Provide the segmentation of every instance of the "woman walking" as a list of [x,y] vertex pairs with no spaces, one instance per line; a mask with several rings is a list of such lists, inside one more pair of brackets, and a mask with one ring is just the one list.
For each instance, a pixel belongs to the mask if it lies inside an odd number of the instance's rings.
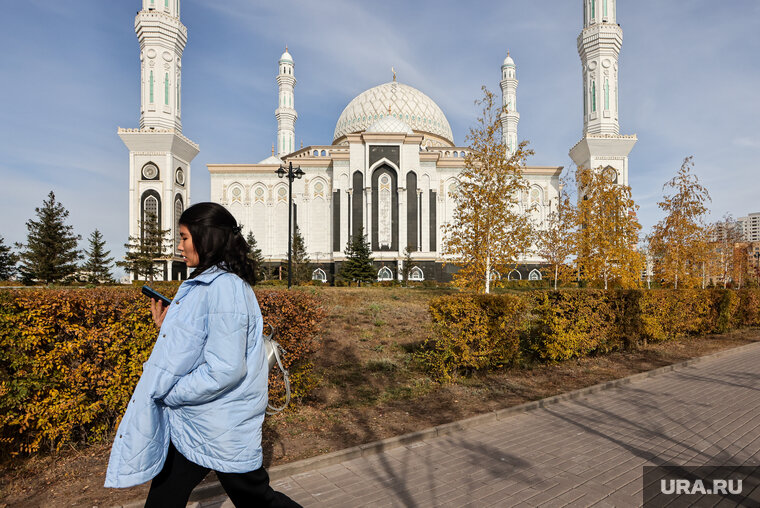
[[253,269],[247,258],[248,247],[234,218],[223,206],[213,203],[199,203],[188,208],[180,217],[180,250],[188,267],[195,268],[187,281],[183,282],[169,307],[152,299],[151,308],[159,335],[116,434],[110,457],[105,486],[123,488],[153,480],[145,507],[185,507],[193,488],[213,469],[235,507],[287,507],[300,505],[270,487],[268,475],[262,464],[261,433],[267,402],[268,367],[262,341],[262,316],[251,285],[255,282]]

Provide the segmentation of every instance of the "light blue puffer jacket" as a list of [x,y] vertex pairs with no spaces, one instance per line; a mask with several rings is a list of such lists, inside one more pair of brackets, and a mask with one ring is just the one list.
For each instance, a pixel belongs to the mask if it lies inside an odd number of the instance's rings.
[[181,454],[196,464],[221,472],[249,472],[262,466],[261,430],[267,403],[268,370],[262,340],[262,317],[256,298],[250,286],[238,276],[213,266],[194,279],[182,283],[166,315],[150,357],[143,365],[143,372],[118,429],[111,453],[104,486],[122,488],[146,482],[156,476],[164,465],[170,440]]

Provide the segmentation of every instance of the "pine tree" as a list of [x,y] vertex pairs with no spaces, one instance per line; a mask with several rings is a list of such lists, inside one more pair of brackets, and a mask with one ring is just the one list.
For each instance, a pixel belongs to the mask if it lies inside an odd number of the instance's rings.
[[291,256],[291,262],[293,273],[292,282],[297,285],[310,281],[312,272],[310,260],[306,251],[305,244],[298,225],[295,225]]
[[253,265],[255,275],[257,281],[266,280],[267,278],[267,270],[264,264],[264,258],[262,252],[262,250],[257,247],[257,242],[252,232],[249,231],[246,240],[249,247],[248,258]]
[[121,267],[138,279],[144,276],[151,284],[156,276],[160,271],[160,267],[154,262],[158,259],[165,258],[171,251],[172,245],[168,237],[170,230],[162,230],[155,215],[148,214],[145,221],[140,221],[139,227],[142,232],[140,237],[130,236],[128,243],[124,245],[127,251],[123,261],[116,262],[117,266]]
[[341,268],[341,277],[350,282],[357,282],[360,287],[363,282],[372,282],[376,280],[376,274],[372,262],[370,245],[363,231],[363,228],[360,228],[359,234],[351,236],[344,251],[346,258]]
[[4,238],[0,235],[0,281],[6,281],[11,279],[16,273],[17,269],[16,265],[18,261],[18,256],[13,253],[10,246],[4,245]]
[[90,250],[84,250],[87,257],[86,263],[82,266],[82,270],[86,273],[88,282],[92,284],[113,282],[113,277],[110,270],[115,258],[109,257],[110,251],[105,250],[105,241],[99,230],[95,229],[88,238]]
[[528,183],[522,176],[521,169],[533,151],[526,149],[527,142],[521,142],[512,156],[507,157],[507,148],[501,133],[500,114],[505,110],[493,93],[483,86],[484,97],[476,103],[482,107],[482,112],[475,127],[471,128],[467,138],[471,148],[465,159],[465,166],[458,176],[459,183],[453,194],[456,204],[452,220],[443,226],[444,236],[444,253],[461,269],[453,275],[455,282],[460,286],[489,293],[492,275],[495,271],[508,272],[516,267],[520,255],[527,252],[533,242],[533,226],[529,215],[519,209],[519,200],[529,191]]
[[78,241],[82,237],[73,234],[73,227],[64,223],[70,213],[56,200],[53,190],[48,195],[48,200],[43,201],[43,207],[34,209],[38,220],[31,219],[25,223],[28,230],[27,244],[15,244],[21,251],[19,256],[20,262],[19,270],[24,281],[29,283],[35,280],[43,281],[48,284],[70,278],[78,271],[76,261],[81,258],[81,254],[77,247]]

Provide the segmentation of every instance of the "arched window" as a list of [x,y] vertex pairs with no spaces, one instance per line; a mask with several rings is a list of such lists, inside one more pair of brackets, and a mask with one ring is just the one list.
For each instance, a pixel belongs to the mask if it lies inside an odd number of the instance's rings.
[[592,112],[596,112],[596,94],[595,81],[592,82],[591,94],[591,98]]
[[494,270],[492,270],[489,277],[491,281],[497,281],[501,280],[501,275],[498,271]]
[[319,156],[319,152],[318,150],[314,150],[313,152],[313,156]]
[[140,219],[141,223],[140,227],[141,233],[141,237],[144,233],[145,229],[149,222],[157,223],[160,227],[162,223],[161,210],[161,199],[159,193],[155,190],[146,190],[143,194],[142,193]]
[[168,72],[166,73],[165,74],[165,105],[168,105],[169,101],[169,76]]
[[411,269],[409,276],[409,280],[414,281],[424,281],[424,275],[423,270],[416,266]]
[[174,246],[175,252],[179,252],[178,248],[180,240],[179,225],[179,221],[180,217],[184,210],[183,201],[181,195],[177,194],[175,198],[174,207],[174,218],[175,240],[175,244]]
[[152,104],[154,101],[154,77],[152,69],[150,72],[149,85],[149,102]]
[[384,266],[379,270],[377,278],[378,281],[389,281],[393,280],[393,274],[390,268]]
[[591,17],[592,23],[595,19],[595,10],[596,0],[591,0]]
[[539,187],[535,186],[531,188],[530,195],[530,206],[536,206],[536,207],[540,206],[542,201],[541,196],[542,192]]
[[326,156],[327,154],[328,153],[324,150],[321,151],[321,156]]
[[542,280],[542,276],[541,272],[537,269],[533,269],[529,274],[529,280],[533,281],[536,280]]
[[508,280],[522,280],[521,274],[518,270],[514,269],[508,274]]
[[325,271],[320,268],[318,268],[313,271],[312,276],[312,280],[317,280],[323,283],[327,283],[327,277]]
[[143,221],[154,220],[158,215],[158,200],[155,196],[147,196],[144,202],[144,208]]

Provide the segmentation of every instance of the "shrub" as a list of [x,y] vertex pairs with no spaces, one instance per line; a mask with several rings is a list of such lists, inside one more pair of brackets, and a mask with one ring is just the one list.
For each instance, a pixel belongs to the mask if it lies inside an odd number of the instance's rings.
[[684,336],[702,334],[712,332],[715,328],[715,316],[710,313],[715,304],[714,300],[717,293],[713,291],[697,289],[653,289],[655,290],[640,291],[639,306],[634,310],[639,312],[641,317],[639,334],[644,342],[652,341],[656,342],[675,339]]
[[[17,290],[0,292],[0,458],[58,448],[70,442],[91,442],[101,440],[109,434],[122,415],[152,348],[157,333],[145,298],[136,286],[123,288],[104,288],[69,290]],[[306,292],[257,291],[264,319],[278,327],[278,339],[288,352],[284,360],[286,366],[294,372],[293,392],[301,398],[314,384],[309,375],[309,358],[317,349],[316,333],[324,312],[315,297]],[[167,296],[172,297],[177,289],[155,285]],[[276,380],[272,395],[278,396]]]
[[525,343],[525,352],[540,360],[553,362],[586,355],[593,352],[605,352],[619,348],[625,344],[621,327],[621,307],[625,307],[624,294],[612,291],[594,290],[568,290],[566,291],[535,291],[526,295],[531,304],[532,319],[530,336]]
[[460,294],[439,297],[432,300],[429,307],[433,325],[434,337],[426,342],[424,351],[420,353],[420,359],[424,367],[436,378],[446,380],[451,379],[454,373],[461,370],[468,371],[490,368],[499,365],[508,365],[517,361],[519,357],[520,334],[524,331],[526,322],[526,304],[524,300],[511,295],[483,295]]
[[740,313],[739,320],[741,326],[760,326],[760,289],[743,289],[738,292],[740,300]]
[[[311,359],[321,345],[317,333],[325,314],[325,310],[315,295],[303,291],[269,290],[256,289],[256,294],[265,322],[275,327],[277,331],[275,339],[285,350],[283,365],[290,373],[292,398],[301,399],[317,385],[312,373],[313,366]],[[281,372],[276,367],[270,374],[270,398],[276,400],[284,396],[284,386]]]

